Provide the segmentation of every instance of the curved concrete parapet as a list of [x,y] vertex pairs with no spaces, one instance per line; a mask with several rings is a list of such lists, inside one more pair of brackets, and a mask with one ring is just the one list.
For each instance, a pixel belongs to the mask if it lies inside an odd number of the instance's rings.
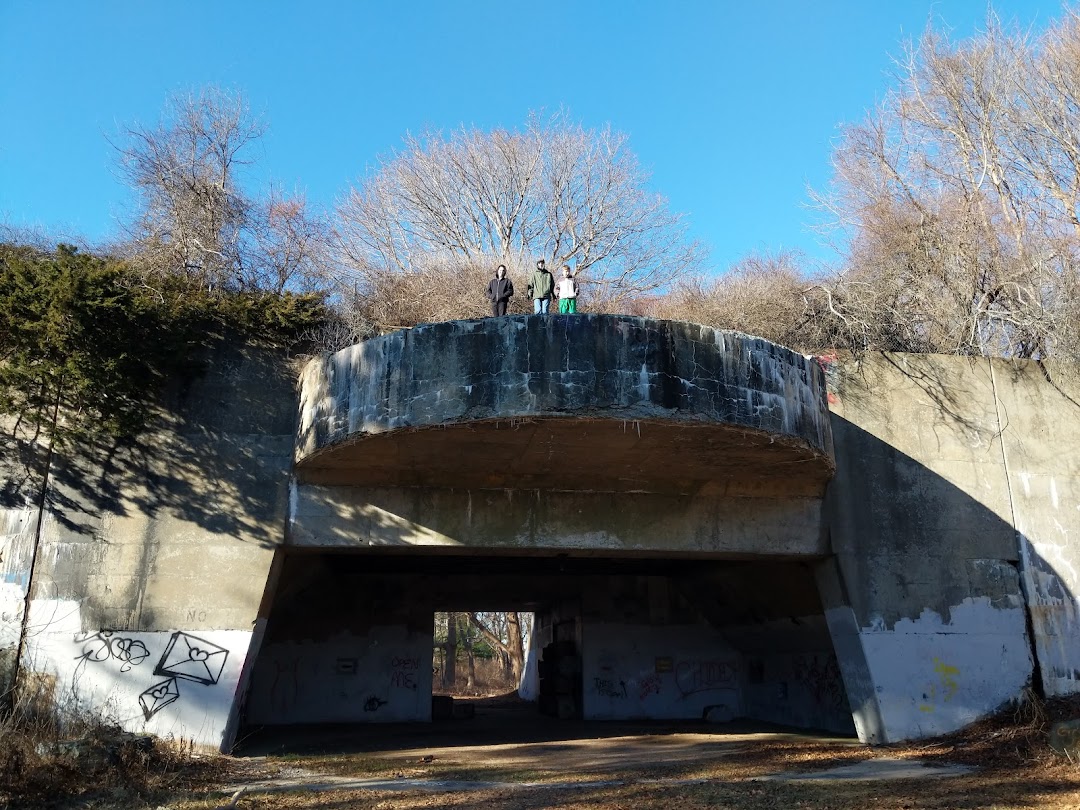
[[517,316],[431,324],[374,338],[310,363],[303,373],[296,463],[299,472],[312,481],[400,486],[492,487],[697,492],[706,482],[724,482],[728,492],[734,483],[800,481],[819,495],[833,470],[830,426],[823,373],[815,361],[762,339],[689,323],[624,316],[577,315],[573,316]]

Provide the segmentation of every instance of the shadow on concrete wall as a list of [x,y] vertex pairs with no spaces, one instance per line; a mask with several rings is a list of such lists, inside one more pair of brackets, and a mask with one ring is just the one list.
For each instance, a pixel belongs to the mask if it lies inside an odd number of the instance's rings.
[[[36,599],[68,600],[80,605],[84,629],[165,629],[198,626],[199,608],[185,624],[179,610],[161,612],[160,606],[169,602],[168,588],[191,604],[195,594],[204,593],[208,611],[218,606],[215,596],[229,588],[230,568],[245,568],[263,577],[270,558],[265,551],[283,542],[296,420],[296,370],[287,356],[275,349],[221,343],[212,348],[198,376],[173,381],[162,397],[157,421],[133,441],[104,441],[60,448],[49,457],[41,534],[23,532],[15,541],[29,551],[20,555],[20,570],[0,573],[18,578]],[[41,477],[20,475],[6,457],[0,466],[6,501],[41,492]],[[223,600],[232,612],[217,619],[218,626],[248,627],[236,593],[250,590],[251,580],[240,583]],[[155,581],[159,587],[153,605],[145,598]]]
[[[910,389],[904,394],[877,389],[871,376],[843,388],[843,407],[890,440],[834,413],[833,426],[838,470],[829,491],[826,523],[841,580],[836,594],[821,594],[825,608],[849,607],[859,657],[871,659],[847,664],[845,678],[853,710],[864,715],[869,739],[880,741],[953,730],[1017,697],[1030,678],[1037,692],[1047,685],[1039,666],[1064,657],[1053,651],[1077,636],[1069,617],[1076,598],[1068,580],[1028,537],[1016,529],[1010,471],[1003,459],[997,402],[985,360],[970,360],[971,375],[957,374],[958,358],[906,358],[905,365],[886,355],[886,376]],[[438,491],[415,489],[407,496],[418,500],[403,508],[388,497],[373,510],[328,497],[324,507],[339,519],[322,548],[356,548],[356,535],[377,536],[388,546],[415,547],[417,536],[438,536],[435,526],[414,523],[438,512]],[[962,663],[969,683],[941,679]],[[1023,586],[1041,580],[1040,592],[1024,600]],[[530,548],[531,554],[565,554],[566,549]],[[834,633],[834,646],[842,657],[847,646]],[[543,492],[521,492],[513,496],[543,498]],[[866,637],[879,648],[866,654]]]
[[[1058,403],[1045,401],[1046,390],[1027,379],[1034,367],[975,360],[930,357],[889,355],[868,361],[869,368],[846,369],[840,385],[832,384],[834,410],[859,420],[859,425],[833,412],[833,429],[838,470],[827,495],[826,520],[845,592],[826,597],[827,608],[840,603],[850,607],[864,646],[880,632],[894,633],[890,652],[868,662],[871,670],[906,674],[893,680],[868,672],[844,672],[855,713],[864,712],[864,722],[883,731],[878,740],[937,733],[964,725],[1022,691],[1007,694],[1006,685],[1024,673],[1037,693],[1051,695],[1074,691],[1079,683],[1075,584],[1058,548],[1052,548],[1057,560],[1047,558],[1047,537],[1030,515],[1059,506],[1019,492],[1030,488],[1028,478],[1047,477],[1046,454],[1030,453],[1026,472],[1013,468],[1016,445],[1034,446],[1033,415],[1020,412],[1017,396],[1029,396],[1043,419],[1056,407],[1065,407],[1064,418],[1076,420],[1076,401],[1062,395]],[[961,664],[976,684],[966,693],[961,682],[952,707],[935,705],[910,684],[925,670],[933,686],[931,654],[942,668]],[[1024,656],[991,626],[1004,610],[1022,608]],[[908,726],[898,729],[896,715],[906,706],[913,714]],[[1080,557],[1080,547],[1067,552]]]
[[205,531],[272,548],[280,541],[296,421],[295,369],[281,353],[249,346],[220,345],[212,354],[204,374],[199,377],[178,381],[167,390],[158,424],[133,440],[76,446],[53,457],[47,503],[51,516],[68,535],[102,537],[101,515],[121,517],[144,516],[152,521],[169,518],[191,524]]

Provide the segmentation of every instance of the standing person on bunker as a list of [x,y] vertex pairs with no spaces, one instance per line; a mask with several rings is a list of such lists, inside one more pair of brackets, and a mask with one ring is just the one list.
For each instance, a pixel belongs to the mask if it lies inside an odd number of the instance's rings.
[[548,314],[551,300],[554,289],[554,278],[546,268],[544,259],[539,259],[536,263],[536,270],[532,273],[528,285],[528,293],[533,300],[534,314]]
[[506,277],[506,266],[501,264],[496,269],[495,278],[490,281],[487,290],[487,297],[492,306],[492,316],[501,316],[506,315],[509,300],[514,294],[514,288],[511,280]]
[[559,300],[559,314],[575,314],[577,310],[576,307],[576,300],[579,291],[577,283],[573,276],[569,265],[563,265],[562,270],[563,277],[559,280],[556,290],[556,294]]

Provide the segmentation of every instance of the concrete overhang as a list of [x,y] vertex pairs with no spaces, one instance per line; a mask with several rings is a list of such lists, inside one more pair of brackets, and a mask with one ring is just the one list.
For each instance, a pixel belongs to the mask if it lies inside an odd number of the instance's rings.
[[683,322],[605,315],[507,317],[431,324],[378,337],[309,363],[302,376],[300,425],[295,457],[296,471],[302,482],[364,486],[555,490],[820,497],[834,469],[824,374],[816,361],[759,338]]

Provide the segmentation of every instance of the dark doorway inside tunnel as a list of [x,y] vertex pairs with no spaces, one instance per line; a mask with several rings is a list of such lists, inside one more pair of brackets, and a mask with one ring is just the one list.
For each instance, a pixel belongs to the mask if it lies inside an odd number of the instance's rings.
[[[679,722],[721,730],[729,723],[761,723],[853,734],[854,725],[814,578],[816,560],[718,559],[714,557],[565,553],[494,554],[429,548],[357,551],[317,550],[283,553],[277,583],[265,609],[265,634],[253,662],[243,710],[244,733],[266,727],[407,723],[420,728],[452,724],[494,730],[500,719],[516,733],[551,734],[551,725],[605,722]],[[523,637],[524,659],[516,688],[498,692],[481,687],[481,668],[503,666],[494,643],[482,652],[480,631],[466,641],[472,645],[472,695],[467,654],[455,649],[452,682],[447,676],[449,624],[440,629],[438,615],[456,615],[457,632],[471,625],[465,616],[510,612],[534,618]]]

